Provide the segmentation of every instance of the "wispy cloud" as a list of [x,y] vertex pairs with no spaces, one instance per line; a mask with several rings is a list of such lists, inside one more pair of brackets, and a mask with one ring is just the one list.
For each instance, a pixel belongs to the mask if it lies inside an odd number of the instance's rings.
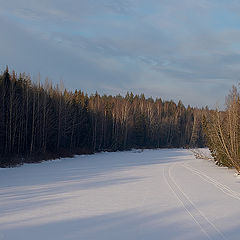
[[29,1],[25,0],[19,1],[14,0],[10,1],[1,1],[0,18],[0,27],[4,33],[0,38],[0,68],[8,64],[18,71],[26,71],[35,75],[40,71],[57,82],[62,78],[68,88],[81,88],[89,92],[99,91],[103,93],[114,94],[118,91],[124,92],[129,91],[137,92],[142,91],[149,95],[176,99],[181,98],[187,104],[192,103],[196,105],[214,105],[219,99],[223,99],[228,90],[239,78],[240,56],[240,34],[239,15],[240,4],[236,1],[218,0],[205,0],[197,1],[185,0],[181,1],[173,0],[77,0]]

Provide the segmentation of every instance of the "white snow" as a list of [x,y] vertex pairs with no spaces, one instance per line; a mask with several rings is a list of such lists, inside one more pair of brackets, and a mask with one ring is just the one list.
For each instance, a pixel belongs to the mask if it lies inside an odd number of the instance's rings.
[[154,239],[173,240],[186,240],[191,239],[198,240],[211,239],[219,240],[224,239],[239,240],[240,230],[240,179],[234,176],[234,170],[217,167],[213,161],[195,159],[191,151],[180,149],[164,149],[160,150],[152,150],[94,154],[36,164],[26,164],[18,168],[0,169],[0,240],[43,240],[65,239],[86,240],[150,240]]

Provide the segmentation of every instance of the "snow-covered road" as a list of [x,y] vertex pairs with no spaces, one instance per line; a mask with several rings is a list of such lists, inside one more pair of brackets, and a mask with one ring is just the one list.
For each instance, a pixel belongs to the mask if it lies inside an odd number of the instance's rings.
[[43,240],[65,239],[86,240],[138,240],[167,239],[186,240],[191,239],[240,240],[240,179],[236,178],[233,170],[218,167],[211,161],[195,159],[189,150],[164,149],[162,150],[152,150],[96,154],[35,164],[26,164],[18,168],[6,169],[0,169],[0,240],[26,240],[30,239]]

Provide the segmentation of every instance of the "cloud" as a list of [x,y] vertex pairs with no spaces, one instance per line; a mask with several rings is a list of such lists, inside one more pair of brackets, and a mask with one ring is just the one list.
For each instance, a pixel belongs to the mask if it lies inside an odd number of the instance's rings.
[[235,1],[204,0],[200,1],[182,0],[184,1],[169,0],[68,0],[14,1],[2,1],[0,12],[0,27],[5,34],[0,38],[0,66],[11,65],[17,72],[27,71],[34,75],[40,72],[57,82],[62,78],[68,88],[80,88],[89,92],[93,92],[97,90],[102,93],[113,94],[129,91],[137,92],[142,91],[148,96],[164,97],[170,99],[176,99],[180,98],[187,104],[206,105],[214,105],[216,101],[224,97],[231,85],[239,79],[240,55],[240,28],[237,24],[240,16],[236,10],[240,5]]

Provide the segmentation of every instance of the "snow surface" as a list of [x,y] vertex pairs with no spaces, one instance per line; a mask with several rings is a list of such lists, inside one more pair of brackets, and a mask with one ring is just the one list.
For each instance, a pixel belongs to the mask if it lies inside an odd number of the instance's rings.
[[90,240],[137,240],[168,239],[185,240],[192,239],[196,240],[213,239],[219,240],[226,239],[240,239],[240,179],[234,176],[234,170],[217,167],[213,161],[195,159],[191,151],[180,149],[167,149],[163,150],[152,150],[110,153],[100,153],[93,155],[87,155],[35,164],[26,164],[18,168],[6,169],[0,169],[0,240],[26,240],[30,239],[59,240],[63,239]]

